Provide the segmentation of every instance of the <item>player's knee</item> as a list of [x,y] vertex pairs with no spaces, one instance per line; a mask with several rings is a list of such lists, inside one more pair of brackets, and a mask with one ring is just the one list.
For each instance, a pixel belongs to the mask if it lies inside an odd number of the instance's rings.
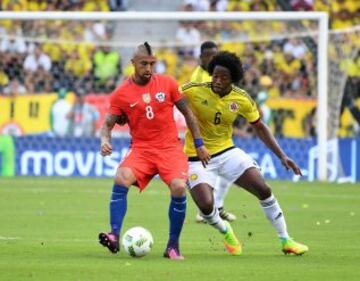
[[171,193],[173,196],[182,196],[186,195],[186,184],[185,180],[179,179],[175,179],[170,183],[170,187]]
[[198,206],[202,214],[207,215],[211,214],[213,212],[214,206],[212,200],[208,199],[210,200],[203,199],[199,204]]
[[264,200],[270,197],[272,193],[271,188],[269,186],[265,184],[266,185],[264,185],[260,188],[258,190],[258,197],[260,200]]
[[136,181],[135,177],[129,168],[119,168],[117,172],[115,178],[115,183],[121,185],[129,187],[130,186]]

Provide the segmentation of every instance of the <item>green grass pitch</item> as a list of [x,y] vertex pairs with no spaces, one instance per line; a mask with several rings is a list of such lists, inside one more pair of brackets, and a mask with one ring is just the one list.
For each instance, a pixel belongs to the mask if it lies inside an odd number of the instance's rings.
[[128,198],[128,209],[123,228],[123,232],[130,227],[140,225],[150,230],[154,237],[155,243],[152,251],[148,256],[141,258],[131,258],[122,251],[115,256],[97,243],[97,234],[108,229],[108,204],[112,183],[112,179],[91,179],[31,178],[5,179],[0,177],[0,280],[53,280],[69,281],[114,280],[138,281],[155,280],[194,280],[198,281],[223,280],[360,280],[360,185],[346,185],[311,183],[270,182],[277,197],[285,213],[290,233],[295,239],[308,245],[310,249],[309,253],[303,256],[284,256],[280,250],[280,244],[274,231],[262,212],[256,199],[244,191],[233,187],[226,200],[226,207],[237,215],[238,219],[233,225],[235,231],[243,243],[243,256],[230,256],[224,251],[221,234],[207,225],[195,224],[194,219],[196,209],[189,195],[188,199],[188,210],[181,240],[181,250],[186,260],[179,262],[163,259],[162,254],[166,243],[168,230],[167,211],[169,200],[169,193],[166,186],[155,179],[141,195],[135,187],[130,190]]

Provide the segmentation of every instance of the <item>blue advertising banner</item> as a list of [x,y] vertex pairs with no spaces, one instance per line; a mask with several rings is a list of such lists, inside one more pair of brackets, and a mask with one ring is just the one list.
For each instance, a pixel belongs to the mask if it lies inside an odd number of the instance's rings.
[[[90,138],[57,138],[42,136],[27,136],[14,138],[15,154],[15,176],[51,176],[106,177],[112,177],[119,163],[127,153],[130,142],[129,138],[113,138],[113,154],[109,157],[102,157],[99,153],[100,139]],[[269,179],[308,180],[313,182],[317,177],[318,148],[315,139],[280,139],[279,143],[287,154],[296,161],[302,170],[303,174],[301,178],[294,176],[292,172],[285,169],[275,155],[258,139],[238,138],[233,140],[236,145],[248,153],[257,161],[265,177]],[[327,142],[328,154],[328,181],[347,182],[353,182],[360,181],[360,139],[335,139]],[[3,158],[2,166],[6,165]]]

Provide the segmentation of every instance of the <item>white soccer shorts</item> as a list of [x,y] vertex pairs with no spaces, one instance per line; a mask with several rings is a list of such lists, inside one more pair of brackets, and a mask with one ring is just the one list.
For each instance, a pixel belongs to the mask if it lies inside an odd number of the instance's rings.
[[205,169],[200,161],[189,161],[189,176],[188,185],[189,189],[201,183],[206,183],[215,189],[216,185],[216,179],[220,176],[232,183],[236,180],[248,169],[252,167],[260,168],[259,167],[255,160],[242,150],[236,147],[212,158],[211,159]]

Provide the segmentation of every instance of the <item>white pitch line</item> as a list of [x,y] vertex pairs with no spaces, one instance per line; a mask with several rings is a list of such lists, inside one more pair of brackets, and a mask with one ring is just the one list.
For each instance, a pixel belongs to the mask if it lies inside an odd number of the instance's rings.
[[19,237],[8,237],[0,236],[0,240],[20,240],[23,238]]

